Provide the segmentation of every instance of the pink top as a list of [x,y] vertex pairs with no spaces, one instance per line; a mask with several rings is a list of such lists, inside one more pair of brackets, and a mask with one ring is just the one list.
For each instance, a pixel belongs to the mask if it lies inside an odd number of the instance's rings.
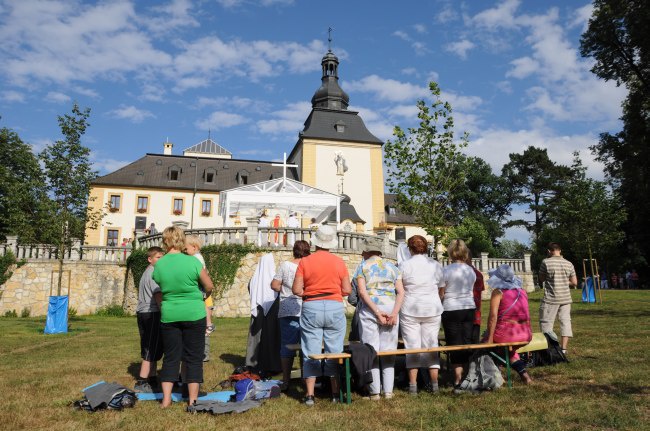
[[528,341],[532,340],[532,333],[530,325],[530,319],[527,292],[523,289],[509,289],[507,290],[502,290],[502,297],[499,306],[497,322],[493,339],[494,342],[505,342]]

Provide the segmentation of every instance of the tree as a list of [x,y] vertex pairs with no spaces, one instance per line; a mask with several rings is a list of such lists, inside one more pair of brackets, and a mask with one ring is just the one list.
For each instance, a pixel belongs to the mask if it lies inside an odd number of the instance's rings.
[[451,104],[440,99],[440,89],[434,81],[428,85],[434,100],[429,108],[424,100],[417,101],[419,128],[408,128],[406,132],[397,125],[394,129],[395,140],[388,140],[384,148],[388,172],[387,185],[390,192],[396,194],[396,204],[401,211],[414,216],[428,234],[433,235],[435,248],[446,228],[454,218],[454,211],[450,204],[454,194],[463,183],[465,170],[461,167],[465,159],[460,150],[468,145],[468,133],[464,133],[458,142],[454,140],[454,126]]
[[526,245],[517,240],[513,240],[503,239],[495,248],[495,257],[501,258],[518,259],[522,258],[523,254],[531,252],[530,248]]
[[37,158],[33,153],[31,147],[23,142],[17,133],[7,128],[1,128],[0,133],[0,215],[0,237],[5,237],[9,234],[17,235],[21,243],[30,243],[45,242],[47,238],[43,234],[48,219],[47,215],[48,201],[43,174]]
[[547,150],[530,146],[521,154],[513,153],[509,155],[510,161],[502,168],[502,175],[505,179],[514,193],[513,199],[515,203],[528,205],[527,213],[534,213],[534,221],[514,220],[509,222],[507,226],[523,226],[533,233],[534,240],[537,241],[544,226],[548,221],[550,213],[561,189],[563,184],[571,177],[571,171],[568,167],[554,163],[548,156]]
[[650,192],[650,174],[644,161],[650,160],[650,39],[647,35],[647,30],[650,26],[650,9],[644,1],[595,0],[594,11],[587,30],[581,37],[581,54],[586,57],[593,57],[596,61],[591,71],[604,80],[614,80],[619,85],[625,85],[629,92],[623,106],[623,130],[615,134],[605,133],[601,134],[599,142],[591,148],[598,160],[604,163],[607,178],[627,209],[628,217],[624,226],[627,248],[620,253],[637,255],[637,261],[646,267],[650,258],[650,231],[647,227],[647,222],[650,218],[650,205],[646,197]]
[[463,219],[461,223],[449,229],[447,233],[447,239],[450,240],[455,238],[459,238],[464,240],[471,252],[473,257],[480,257],[481,253],[484,252],[494,256],[494,249],[491,238],[485,225],[480,221],[479,221],[469,216]]
[[461,222],[468,216],[482,225],[485,229],[492,245],[496,245],[498,238],[504,235],[503,225],[506,217],[510,214],[510,208],[516,194],[504,178],[494,174],[489,164],[479,157],[464,157],[464,163],[459,165],[465,172],[464,176],[465,180],[463,186],[458,188],[456,192],[451,196],[451,204],[456,212],[457,222]]
[[[611,193],[604,182],[587,178],[581,161],[575,152],[573,166],[574,178],[565,185],[563,192],[555,204],[555,208],[549,228],[555,241],[562,243],[565,256],[577,264],[584,258],[597,258],[603,263],[620,244],[625,236],[621,226],[626,218],[626,212],[617,196]],[[545,237],[550,236],[548,231],[541,235]]]
[[63,140],[58,140],[44,149],[40,155],[43,165],[53,203],[53,217],[51,221],[53,241],[58,250],[59,272],[57,294],[61,293],[62,272],[65,249],[71,246],[72,238],[83,239],[86,226],[95,227],[101,218],[101,210],[92,211],[88,208],[90,184],[97,174],[93,170],[89,160],[90,150],[81,144],[81,138],[89,125],[87,121],[90,114],[90,109],[81,110],[75,102],[72,109],[72,114],[58,116],[58,122],[63,136]]

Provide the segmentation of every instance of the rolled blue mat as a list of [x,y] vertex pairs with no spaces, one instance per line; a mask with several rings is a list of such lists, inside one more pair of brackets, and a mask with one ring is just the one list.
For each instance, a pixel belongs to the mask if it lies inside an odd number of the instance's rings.
[[[198,400],[209,401],[215,401],[228,402],[231,396],[236,393],[232,391],[221,391],[219,392],[211,392],[204,395],[198,397]],[[141,401],[145,401],[162,400],[164,394],[160,393],[136,393],[137,398]],[[183,400],[182,394],[173,391],[172,396],[172,402],[179,402]]]

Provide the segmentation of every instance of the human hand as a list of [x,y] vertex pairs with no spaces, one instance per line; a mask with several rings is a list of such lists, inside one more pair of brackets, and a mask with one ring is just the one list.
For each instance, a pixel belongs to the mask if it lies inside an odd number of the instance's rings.
[[387,315],[387,325],[393,326],[397,324],[398,320],[398,315],[396,314],[390,314],[392,315]]
[[385,313],[378,310],[376,313],[377,320],[380,325],[387,325],[388,319],[388,315]]

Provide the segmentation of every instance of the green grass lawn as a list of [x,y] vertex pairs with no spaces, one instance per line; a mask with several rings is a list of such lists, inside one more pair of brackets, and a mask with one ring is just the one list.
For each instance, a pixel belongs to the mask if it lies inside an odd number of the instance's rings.
[[[81,389],[99,380],[114,381],[132,387],[139,364],[138,334],[135,318],[82,317],[71,320],[69,334],[43,336],[44,318],[0,318],[0,391],[5,394],[0,406],[0,429],[99,430],[129,429],[134,430],[240,430],[249,429],[308,430],[326,429],[347,430],[437,429],[518,430],[650,429],[650,366],[648,359],[650,328],[650,291],[603,291],[604,305],[573,304],[574,337],[569,346],[571,363],[557,366],[530,369],[535,384],[525,388],[516,380],[514,390],[503,389],[488,394],[453,396],[447,386],[438,395],[421,394],[414,399],[398,389],[394,400],[375,402],[355,397],[352,406],[332,405],[323,398],[311,409],[300,404],[302,389],[297,385],[281,398],[267,401],[263,406],[243,414],[227,416],[189,415],[181,402],[162,412],[156,402],[139,402],[135,408],[119,412],[108,411],[93,413],[72,410],[71,402],[81,397]],[[217,330],[212,337],[212,361],[206,364],[204,390],[209,390],[229,375],[234,366],[243,363],[248,319],[216,319]],[[540,293],[531,294],[530,308],[534,331],[538,329],[537,318]],[[579,300],[578,292],[574,291],[574,299]]]

